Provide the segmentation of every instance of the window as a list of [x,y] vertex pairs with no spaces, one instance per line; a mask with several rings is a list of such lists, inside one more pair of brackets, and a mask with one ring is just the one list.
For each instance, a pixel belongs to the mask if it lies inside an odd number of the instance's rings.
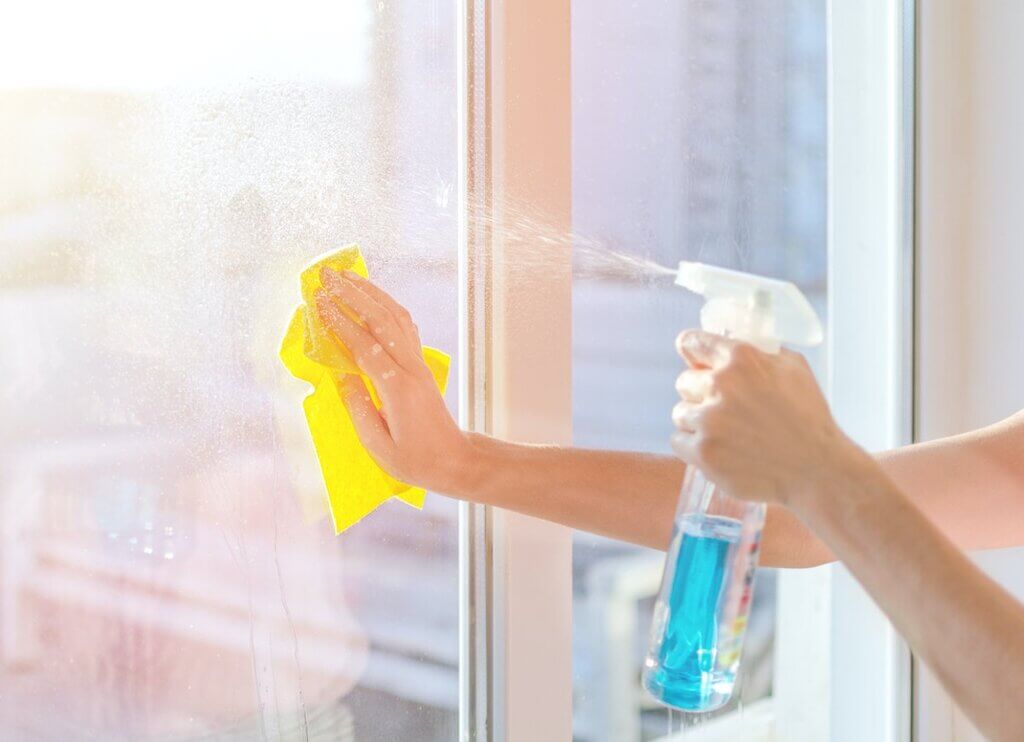
[[[678,331],[698,324],[699,301],[664,278],[606,256],[603,247],[671,267],[681,260],[696,260],[787,279],[797,283],[826,318],[826,224],[826,3],[770,1],[741,5],[728,2],[659,2],[636,6],[585,0],[572,3],[573,161],[573,229],[577,236],[576,273],[573,288],[573,432],[576,445],[668,453],[675,378],[682,368],[673,346]],[[574,730],[576,739],[589,741],[654,739],[681,725],[642,693],[638,677],[665,555],[576,532],[574,539]],[[767,697],[772,693],[776,582],[774,570],[761,569],[746,643],[741,696],[719,714]],[[823,380],[824,348],[808,353]]]
[[323,491],[298,402],[307,391],[279,367],[276,352],[285,321],[298,298],[297,270],[316,254],[348,241],[362,242],[372,269],[415,311],[426,343],[456,350],[457,123],[454,3],[304,2],[274,5],[190,3],[154,6],[110,2],[22,4],[9,10],[0,36],[0,365],[3,381],[0,418],[0,728],[25,739],[456,739],[458,731],[458,595],[457,506],[444,498],[429,497],[423,514],[395,502],[337,539],[326,522],[310,520]]
[[[802,285],[828,319],[830,343],[813,361],[827,378],[838,418],[860,442],[877,449],[908,440],[909,198],[910,3],[829,3],[793,0],[622,4],[560,0],[299,3],[278,11],[247,4],[180,4],[155,11],[114,3],[22,5],[0,30],[0,582],[0,726],[27,738],[196,739],[638,740],[665,737],[681,724],[647,703],[635,682],[662,556],[495,509],[464,506],[430,496],[423,514],[394,502],[338,539],[311,517],[321,506],[321,484],[297,402],[304,393],[275,360],[282,326],[297,298],[296,270],[321,251],[354,239],[366,246],[372,271],[411,307],[427,343],[459,353],[448,401],[470,426],[522,440],[577,444],[667,452],[676,331],[695,322],[697,303],[677,288],[636,278],[599,252],[607,247],[667,265],[690,257],[788,278]],[[731,739],[907,741],[906,649],[848,575],[828,569],[776,575],[761,575],[742,711],[699,722]]]

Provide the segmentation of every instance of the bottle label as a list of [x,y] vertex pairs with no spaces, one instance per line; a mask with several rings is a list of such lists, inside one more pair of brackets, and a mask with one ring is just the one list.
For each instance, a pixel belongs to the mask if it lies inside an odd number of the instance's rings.
[[743,580],[734,594],[738,594],[738,600],[733,609],[725,612],[723,624],[720,628],[719,661],[721,666],[731,666],[739,661],[745,630],[747,626],[758,559],[760,540],[760,531],[756,531],[747,547],[745,554],[737,555],[737,566],[742,565],[742,571],[733,578]]

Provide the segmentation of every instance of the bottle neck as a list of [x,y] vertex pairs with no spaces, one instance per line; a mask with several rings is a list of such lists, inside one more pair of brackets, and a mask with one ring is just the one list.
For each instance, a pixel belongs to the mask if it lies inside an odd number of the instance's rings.
[[764,521],[767,506],[763,503],[747,501],[732,497],[723,492],[696,467],[687,466],[676,511],[676,520],[677,524],[686,516],[701,515],[728,518],[748,524],[756,529],[760,529]]

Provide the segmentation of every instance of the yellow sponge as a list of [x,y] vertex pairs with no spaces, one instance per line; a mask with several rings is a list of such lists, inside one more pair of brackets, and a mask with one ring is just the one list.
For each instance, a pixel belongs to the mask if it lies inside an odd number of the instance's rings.
[[[336,533],[340,533],[363,518],[392,496],[418,508],[422,507],[426,492],[395,480],[380,468],[361,444],[341,398],[340,389],[347,375],[361,375],[378,407],[380,403],[369,379],[356,365],[350,352],[321,324],[315,308],[315,293],[321,287],[320,272],[323,265],[338,271],[351,270],[364,277],[369,276],[358,246],[350,245],[316,259],[301,273],[300,280],[304,305],[297,308],[290,322],[280,349],[281,360],[292,375],[311,384],[314,390],[302,403],[323,476]],[[423,347],[423,356],[442,395],[445,390],[450,362],[449,356],[435,349]]]

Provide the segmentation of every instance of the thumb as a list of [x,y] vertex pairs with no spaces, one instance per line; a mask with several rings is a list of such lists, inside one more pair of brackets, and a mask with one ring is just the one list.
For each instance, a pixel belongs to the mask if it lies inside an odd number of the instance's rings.
[[696,329],[682,331],[677,338],[676,343],[677,351],[692,368],[716,368],[727,361],[731,352],[737,341],[719,335]]

